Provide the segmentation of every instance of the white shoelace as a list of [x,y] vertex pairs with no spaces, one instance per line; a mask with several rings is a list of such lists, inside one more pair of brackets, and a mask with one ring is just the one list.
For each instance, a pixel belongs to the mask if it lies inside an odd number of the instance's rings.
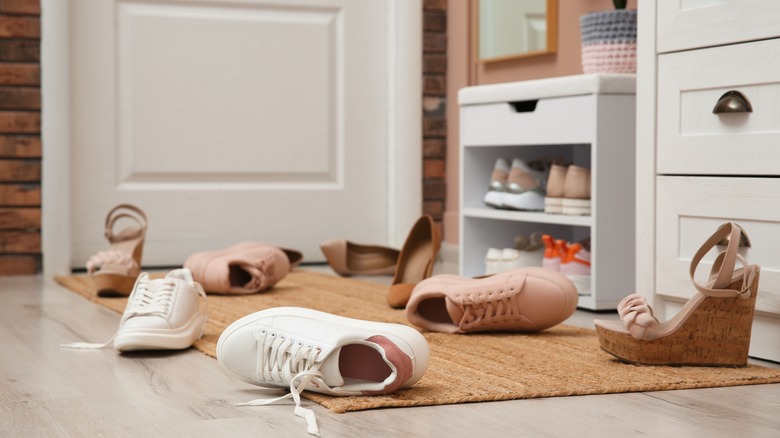
[[319,436],[319,432],[314,412],[310,409],[301,407],[301,394],[307,387],[314,377],[324,378],[319,370],[321,363],[315,361],[321,349],[263,330],[256,337],[258,343],[257,360],[258,366],[255,377],[256,380],[281,384],[289,384],[290,392],[283,396],[271,399],[256,399],[248,402],[238,403],[237,406],[265,406],[292,397],[295,403],[294,415],[304,418],[307,423],[307,433]]
[[[161,279],[151,280],[145,273],[139,279],[127,308],[122,318],[122,322],[134,316],[142,316],[157,315],[165,317],[170,313],[173,300],[173,292],[176,285],[173,280],[165,279]],[[59,345],[64,348],[79,349],[99,349],[107,347],[113,342],[119,332],[115,332],[111,339],[103,343],[97,343],[77,342]],[[195,287],[199,294],[206,300],[206,296],[205,292],[199,287]],[[204,324],[207,319],[208,309],[208,304],[205,300],[206,304],[206,318],[204,318]]]

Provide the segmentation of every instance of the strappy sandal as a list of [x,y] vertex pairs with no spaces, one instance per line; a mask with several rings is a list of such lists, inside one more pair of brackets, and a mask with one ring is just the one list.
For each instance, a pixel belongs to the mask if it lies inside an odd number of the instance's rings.
[[[106,251],[100,251],[89,259],[86,266],[95,286],[97,295],[102,297],[111,296],[127,296],[131,293],[136,279],[140,272],[143,247],[147,226],[147,219],[145,213],[136,206],[129,204],[120,204],[111,209],[106,217],[105,236],[110,244],[110,249]],[[117,233],[113,232],[115,226],[121,219],[128,219],[136,224],[122,229]]]
[[[733,223],[725,223],[703,245],[692,259],[690,270],[691,279],[698,292],[690,299],[675,317],[665,322],[659,322],[642,296],[634,294],[623,299],[617,308],[622,321],[595,320],[595,324],[601,348],[622,361],[641,364],[656,365],[745,366],[747,362],[755,304],[758,290],[760,267],[756,265],[748,265],[743,257],[737,253],[742,232],[741,228]],[[725,237],[729,238],[727,249],[719,253],[714,262],[707,284],[703,285],[694,280],[695,271],[702,258]],[[742,264],[742,268],[735,268],[737,259]]]

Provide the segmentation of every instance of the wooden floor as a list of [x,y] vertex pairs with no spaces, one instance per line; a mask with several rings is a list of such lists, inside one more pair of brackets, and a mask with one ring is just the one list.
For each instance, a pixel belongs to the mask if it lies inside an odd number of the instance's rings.
[[[303,419],[295,417],[290,404],[236,409],[232,403],[275,395],[226,376],[214,359],[195,351],[123,354],[108,349],[93,351],[59,349],[58,344],[82,340],[93,342],[109,340],[117,327],[119,315],[56,285],[50,277],[0,277],[0,437],[77,436],[300,437],[307,436]],[[322,437],[460,437],[523,436],[604,437],[644,435],[666,437],[704,436],[710,437],[780,437],[780,385],[758,385],[740,387],[589,396],[580,396],[425,407],[385,409],[336,414],[304,399],[304,405],[315,409]],[[591,328],[594,314],[579,310],[567,323]]]

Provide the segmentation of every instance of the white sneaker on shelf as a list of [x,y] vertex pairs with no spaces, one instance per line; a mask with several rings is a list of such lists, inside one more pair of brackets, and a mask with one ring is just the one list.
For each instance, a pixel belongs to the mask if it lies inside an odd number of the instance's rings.
[[565,257],[562,261],[560,267],[560,272],[565,274],[576,286],[580,295],[591,295],[591,255],[589,250],[584,247],[581,243],[575,243],[568,246]]
[[545,192],[547,173],[547,169],[534,169],[530,166],[521,160],[517,158],[513,160],[511,169],[508,178],[506,191],[503,195],[503,207],[518,210],[539,211],[543,211],[545,207]]
[[314,412],[301,406],[300,393],[305,390],[340,396],[359,395],[384,395],[412,385],[422,377],[427,368],[430,354],[427,341],[417,330],[405,325],[357,320],[308,309],[292,307],[277,307],[250,314],[236,321],[226,328],[218,340],[216,351],[218,362],[226,372],[246,382],[265,387],[290,389],[290,393],[274,399],[261,399],[239,404],[239,406],[263,406],[291,397],[295,400],[295,414],[306,419],[309,433],[318,434]]
[[494,166],[487,192],[482,201],[487,205],[496,208],[501,208],[503,204],[503,197],[506,190],[507,183],[510,170],[510,166],[506,159],[502,158],[498,158]]
[[501,271],[503,267],[502,258],[502,250],[498,248],[489,248],[486,255],[485,260],[485,275],[489,275],[494,274]]
[[120,351],[174,349],[183,349],[189,347],[202,336],[207,319],[207,310],[200,310],[200,297],[206,298],[206,294],[198,283],[194,282],[190,270],[184,268],[170,271],[164,279],[151,279],[147,273],[142,273],[137,279],[130,296],[116,333],[108,342],[101,344],[84,343],[80,342],[62,345],[67,348],[103,348],[113,343],[114,348]]

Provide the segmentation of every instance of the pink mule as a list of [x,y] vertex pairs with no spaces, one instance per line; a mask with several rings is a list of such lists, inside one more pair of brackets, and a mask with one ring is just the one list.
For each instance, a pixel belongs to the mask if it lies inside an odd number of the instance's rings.
[[289,271],[301,261],[302,257],[301,252],[285,249],[264,243],[247,241],[236,244],[225,249],[199,252],[192,255],[186,260],[184,266],[192,271],[193,279],[202,285],[206,292],[228,294],[246,294],[262,292],[270,288],[286,276]]

